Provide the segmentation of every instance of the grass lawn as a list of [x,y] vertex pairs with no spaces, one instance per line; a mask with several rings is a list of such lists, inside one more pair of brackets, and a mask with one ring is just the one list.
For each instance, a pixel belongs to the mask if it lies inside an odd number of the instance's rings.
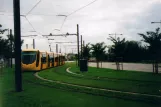
[[[96,107],[100,106],[101,107],[105,106],[116,107],[124,107],[128,106],[133,107],[159,107],[159,105],[157,105],[150,103],[140,102],[128,100],[126,100],[114,98],[99,96],[92,95],[81,93],[63,90],[64,89],[58,89],[48,86],[51,85],[47,82],[40,80],[33,76],[33,72],[27,72],[23,73],[23,91],[19,93],[15,92],[14,89],[14,73],[12,69],[5,69],[3,73],[4,74],[0,76],[0,86],[1,84],[0,91],[0,107],[51,107],[55,106],[60,107],[87,107],[91,106],[92,107]],[[50,70],[46,70],[43,72],[47,72]],[[62,68],[60,67],[59,67],[60,69]]]
[[82,74],[86,76],[95,76],[104,78],[119,79],[135,80],[144,81],[160,82],[161,82],[161,74],[153,74],[149,72],[145,72],[133,71],[123,70],[125,71],[117,71],[113,69],[103,68],[96,69],[96,67],[88,67],[88,72],[83,72],[85,73],[80,72],[78,67],[76,67],[74,63],[73,65],[72,63],[70,71],[80,74]]
[[[117,90],[123,91],[134,92],[150,94],[161,95],[161,92],[158,91],[161,89],[161,86],[159,82],[159,76],[161,79],[161,76],[159,75],[155,75],[148,73],[142,73],[126,71],[122,71],[117,72],[109,69],[98,69],[94,68],[90,67],[89,70],[89,72],[85,73],[82,74],[85,76],[81,76],[70,74],[65,71],[67,67],[72,66],[71,71],[78,71],[78,68],[75,67],[75,64],[66,64],[65,66],[56,68],[54,69],[50,69],[46,71],[39,72],[39,75],[42,77],[52,80],[60,81],[68,83],[83,85],[88,86],[102,88]],[[147,75],[150,79],[150,81],[152,81],[151,77],[152,78],[154,75],[153,82],[146,82],[148,81],[147,77],[145,77]],[[103,78],[96,78],[97,74],[100,76],[101,75],[105,77]],[[133,79],[135,79],[137,78],[142,81],[133,81]],[[109,77],[114,78],[114,79],[105,78],[106,74],[108,78]],[[144,75],[144,78],[144,79],[138,77],[142,77],[139,75]],[[99,70],[99,73],[97,73],[96,74],[97,70]],[[129,78],[129,77],[133,77],[134,78]],[[126,79],[130,79],[131,80],[126,80]],[[118,72],[118,74],[116,73]],[[72,69],[73,68],[75,69]],[[101,74],[102,73],[104,74]],[[121,74],[122,73],[124,74]],[[144,80],[145,79],[145,82]]]

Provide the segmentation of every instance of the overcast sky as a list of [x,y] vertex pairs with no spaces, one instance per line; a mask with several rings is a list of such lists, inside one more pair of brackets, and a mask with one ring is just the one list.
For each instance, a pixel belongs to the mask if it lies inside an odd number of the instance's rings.
[[[38,35],[38,37],[34,37],[36,44],[36,48],[43,51],[49,51],[49,45],[47,38],[42,37],[41,34],[46,35],[50,33],[55,34],[59,34],[68,32],[71,33],[76,33],[76,25],[79,24],[80,30],[80,35],[83,35],[83,40],[85,40],[85,43],[91,42],[92,43],[100,42],[104,42],[108,45],[111,45],[111,42],[107,39],[110,33],[118,33],[118,34],[122,33],[122,38],[124,37],[128,40],[142,40],[137,33],[144,33],[149,30],[153,30],[156,28],[161,26],[160,24],[151,24],[151,21],[161,21],[161,16],[160,12],[161,8],[161,0],[98,0],[90,5],[74,13],[73,12],[78,9],[88,4],[95,0],[42,0],[32,12],[26,16],[38,33],[32,32],[28,32],[34,30],[24,17],[21,17],[21,27],[22,35],[27,35],[31,34]],[[13,29],[13,0],[0,0],[0,24],[2,24],[3,28],[9,28]],[[29,11],[39,0],[21,0],[21,14],[24,15],[28,13]],[[61,47],[62,52],[72,52],[72,48],[75,53],[76,51],[76,46],[67,46],[70,45],[77,45],[75,44],[59,44],[59,48]],[[56,42],[67,41],[76,41],[76,36],[66,37],[49,37],[54,38]],[[26,49],[26,44],[29,44],[29,48],[32,48],[32,38],[23,38],[25,41],[22,49]],[[55,16],[59,14],[64,15],[68,15],[63,25],[62,24],[65,17]],[[55,51],[55,43],[52,43],[52,50]],[[62,31],[57,31],[53,29],[59,29]]]

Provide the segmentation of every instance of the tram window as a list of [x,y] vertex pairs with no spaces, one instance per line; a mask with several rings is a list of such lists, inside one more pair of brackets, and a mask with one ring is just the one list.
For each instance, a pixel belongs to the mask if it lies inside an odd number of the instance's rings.
[[46,57],[42,57],[41,59],[42,63],[46,63]]
[[50,62],[52,63],[53,62],[53,58],[50,58]]
[[34,62],[36,59],[36,52],[34,52],[30,51],[32,52],[28,51],[26,52],[22,52],[22,63],[26,64],[30,64]]

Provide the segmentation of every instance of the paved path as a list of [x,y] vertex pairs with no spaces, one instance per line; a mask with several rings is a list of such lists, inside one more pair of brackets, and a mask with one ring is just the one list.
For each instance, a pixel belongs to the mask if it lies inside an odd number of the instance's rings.
[[[152,64],[148,64],[134,63],[123,63],[123,69],[126,70],[142,71],[147,72],[152,72],[153,71],[152,68]],[[116,66],[114,62],[103,62],[102,64],[102,68],[107,68],[116,69]],[[96,63],[90,62],[89,61],[88,65],[94,67],[96,67]],[[161,68],[159,68],[159,73],[161,73]],[[99,64],[100,66],[101,68],[101,64]]]
[[71,74],[83,76],[83,75],[75,73],[69,70],[71,67],[70,67],[66,69],[66,73],[67,72]]

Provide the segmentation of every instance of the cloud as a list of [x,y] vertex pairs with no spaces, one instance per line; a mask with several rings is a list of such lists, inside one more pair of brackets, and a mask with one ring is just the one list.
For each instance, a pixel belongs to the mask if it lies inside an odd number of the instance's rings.
[[[128,40],[141,40],[140,36],[136,33],[144,33],[148,30],[153,30],[161,25],[157,24],[151,24],[150,21],[161,21],[161,16],[158,11],[161,10],[161,0],[132,0],[134,1],[128,0],[98,0],[94,3],[79,11],[68,16],[60,32],[53,29],[60,29],[62,24],[65,17],[61,17],[55,16],[59,14],[67,15],[73,12],[83,6],[93,1],[94,0],[43,0],[27,17],[34,27],[36,31],[46,35],[50,33],[57,34],[63,33],[64,34],[68,32],[71,33],[76,33],[76,25],[79,24],[80,35],[83,35],[83,40],[85,40],[85,43],[91,42],[92,43],[100,42],[104,41],[108,46],[112,43],[107,39],[109,33],[123,33],[122,39],[124,36]],[[40,0],[21,0],[21,14],[25,14]],[[49,51],[49,46],[48,42],[46,38],[42,38],[42,36],[38,36],[40,37],[36,37],[36,47],[41,50],[45,50]],[[21,18],[22,30],[22,35],[37,34],[33,32],[27,32],[33,30],[30,24],[23,18]],[[4,27],[9,28],[13,28],[13,17],[9,16],[0,16],[0,22]],[[13,4],[11,0],[2,0],[2,3],[0,5],[0,10],[6,11],[11,13],[13,10]],[[76,36],[66,37],[49,37],[55,39],[55,41],[76,41]],[[25,43],[23,47],[24,49],[26,43],[32,44],[32,39],[25,39]],[[66,51],[71,53],[71,47],[66,46]],[[62,43],[62,51],[65,52],[65,49]],[[55,43],[53,43],[53,50],[55,46]],[[48,16],[42,16],[46,14]]]

